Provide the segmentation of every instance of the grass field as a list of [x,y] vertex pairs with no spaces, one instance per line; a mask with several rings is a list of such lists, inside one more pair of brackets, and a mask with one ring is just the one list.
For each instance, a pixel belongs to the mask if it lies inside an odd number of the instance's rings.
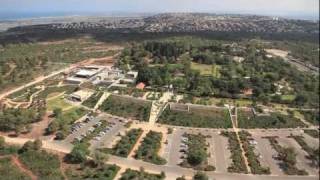
[[191,65],[191,69],[200,71],[200,74],[206,76],[212,76],[218,78],[220,77],[220,73],[219,71],[220,67],[217,65],[209,65],[196,63],[192,62]]
[[58,96],[48,100],[47,103],[47,110],[50,111],[54,110],[56,108],[61,108],[63,110],[69,109],[74,106],[72,106],[72,105],[68,103],[64,100],[63,95],[59,95],[61,96]]
[[294,95],[282,95],[281,98],[281,100],[286,101],[293,101],[294,100],[296,96]]

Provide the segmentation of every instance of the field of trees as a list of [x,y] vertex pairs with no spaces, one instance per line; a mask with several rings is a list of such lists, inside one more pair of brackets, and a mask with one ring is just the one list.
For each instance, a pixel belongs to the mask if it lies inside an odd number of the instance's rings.
[[165,124],[180,126],[196,127],[207,128],[228,128],[232,127],[231,121],[227,110],[210,108],[211,109],[205,108],[190,108],[190,111],[188,112],[184,110],[180,110],[170,109],[168,106],[161,115],[159,119],[159,122]]
[[99,109],[108,113],[119,116],[127,118],[131,118],[136,119],[143,121],[148,121],[150,113],[151,106],[151,102],[130,98],[123,97],[114,95],[111,95],[103,102]]
[[42,74],[45,74],[54,70],[65,67],[66,64],[73,63],[90,58],[99,57],[104,57],[108,55],[108,51],[85,51],[85,49],[96,44],[95,40],[87,38],[81,38],[79,39],[70,39],[66,41],[58,43],[29,43],[9,44],[5,46],[1,46],[0,57],[0,89],[5,89],[14,85],[25,83]]
[[18,109],[13,108],[10,108],[0,111],[0,131],[6,131],[4,132],[13,131],[18,135],[23,132],[27,132],[31,130],[31,123],[33,123],[37,122],[41,120],[45,112],[45,109],[41,108],[35,108],[23,109],[18,108]]

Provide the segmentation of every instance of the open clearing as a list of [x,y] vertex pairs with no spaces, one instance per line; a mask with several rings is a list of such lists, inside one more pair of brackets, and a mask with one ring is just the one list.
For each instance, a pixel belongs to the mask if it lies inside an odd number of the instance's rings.
[[217,65],[209,65],[196,63],[192,62],[191,65],[191,69],[200,71],[200,74],[203,75],[207,76],[211,76],[211,75],[217,78],[221,77],[220,76],[219,68],[221,68]]
[[64,100],[63,95],[59,95],[59,96],[52,98],[50,98],[47,102],[47,110],[50,111],[51,111],[57,108],[61,108],[63,110],[69,109],[73,106],[71,105]]

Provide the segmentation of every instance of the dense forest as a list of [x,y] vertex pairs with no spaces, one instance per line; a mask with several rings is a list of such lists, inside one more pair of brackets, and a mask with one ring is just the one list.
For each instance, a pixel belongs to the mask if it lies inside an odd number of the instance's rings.
[[139,71],[138,81],[143,82],[154,87],[165,87],[171,85],[177,92],[190,94],[194,96],[203,97],[211,96],[233,98],[241,98],[248,91],[252,91],[252,100],[265,102],[263,103],[273,102],[289,104],[293,106],[310,106],[317,107],[319,103],[319,76],[299,71],[293,66],[284,61],[279,57],[270,57],[264,50],[263,44],[258,41],[243,41],[235,43],[231,42],[210,40],[188,37],[182,38],[171,38],[163,40],[150,41],[146,41],[142,43],[134,43],[122,52],[118,66],[126,70],[130,67]]

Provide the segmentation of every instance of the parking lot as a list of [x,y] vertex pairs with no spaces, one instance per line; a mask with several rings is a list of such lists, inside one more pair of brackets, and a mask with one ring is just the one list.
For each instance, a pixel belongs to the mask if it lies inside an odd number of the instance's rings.
[[277,156],[277,152],[272,148],[268,139],[262,138],[259,136],[253,136],[253,137],[257,143],[255,147],[256,147],[257,153],[261,154],[259,159],[261,163],[264,167],[269,167],[271,171],[272,174],[277,175],[282,175],[284,174],[282,170],[279,167],[279,163],[281,162],[273,158]]
[[98,123],[101,119],[100,117],[86,116],[80,121],[79,121],[72,125],[71,130],[71,134],[64,140],[70,143],[74,142],[76,140],[80,140],[88,133],[90,128],[92,129],[94,125]]
[[304,169],[311,175],[316,175],[318,171],[315,168],[311,167],[311,161],[305,158],[309,154],[307,154],[294,139],[290,138],[282,137],[284,138],[279,138],[278,140],[280,144],[281,145],[285,147],[290,147],[294,148],[295,151],[297,155],[296,157],[297,161],[297,165],[296,166],[300,169]]
[[80,121],[72,125],[71,132],[71,133],[65,140],[65,141],[70,143],[81,140],[85,137],[90,133],[94,131],[95,129],[96,128],[102,124],[101,120],[106,120],[107,124],[105,128],[100,131],[90,142],[91,144],[90,149],[94,149],[100,146],[105,146],[112,142],[112,138],[115,138],[117,134],[122,129],[124,129],[125,120],[121,119],[111,116],[103,114],[96,117],[88,115]]
[[318,169],[311,166],[311,161],[306,158],[307,153],[303,150],[299,144],[292,138],[288,138],[288,136],[293,135],[299,136],[302,135],[305,141],[309,146],[314,148],[319,146],[319,141],[307,135],[300,130],[265,130],[261,131],[255,130],[250,130],[250,132],[257,143],[256,146],[257,151],[261,156],[260,160],[262,164],[266,164],[271,169],[271,173],[275,175],[282,175],[284,174],[279,165],[280,162],[273,157],[277,157],[277,153],[271,146],[269,140],[261,137],[270,136],[277,136],[280,145],[284,147],[290,147],[294,149],[297,155],[296,157],[297,161],[297,165],[296,166],[300,169],[304,169],[311,175],[318,175]]
[[231,163],[231,159],[229,158],[231,154],[228,148],[228,140],[224,137],[219,134],[220,130],[207,130],[205,131],[197,129],[185,128],[175,128],[173,133],[168,135],[168,143],[166,144],[163,157],[168,160],[168,166],[176,166],[180,164],[186,156],[184,152],[187,151],[187,146],[184,142],[188,141],[183,135],[184,133],[193,134],[198,134],[200,133],[207,136],[206,140],[209,145],[207,153],[211,155],[208,158],[208,164],[216,167],[216,172],[227,172],[227,168]]
[[124,127],[125,123],[122,119],[118,119],[118,118],[105,115],[102,118],[108,121],[109,123],[109,125],[94,138],[90,141],[91,144],[90,149],[93,150],[100,147],[111,147],[112,143],[116,138],[119,133],[127,128]]

